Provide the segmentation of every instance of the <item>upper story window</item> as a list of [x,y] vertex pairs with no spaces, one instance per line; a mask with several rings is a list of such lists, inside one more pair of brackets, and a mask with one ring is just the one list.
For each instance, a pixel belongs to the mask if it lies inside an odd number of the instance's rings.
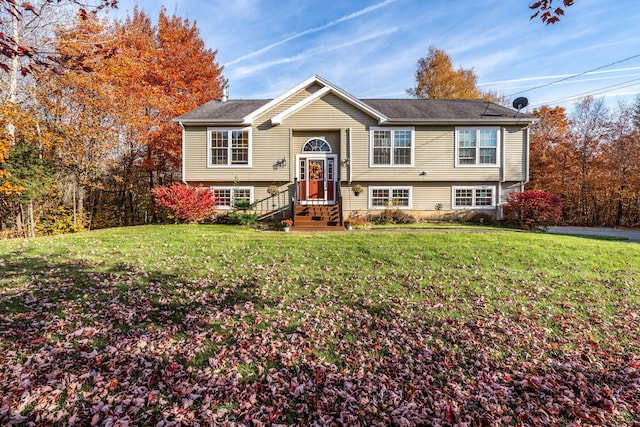
[[499,158],[500,133],[498,127],[481,127],[477,128],[465,127],[456,128],[455,140],[456,148],[456,166],[498,166]]
[[323,139],[319,138],[315,138],[306,142],[303,148],[302,152],[328,152],[328,153],[332,152],[331,146]]
[[250,129],[231,129],[209,128],[207,133],[208,149],[208,166],[213,167],[220,167],[251,166],[251,133]]
[[409,166],[413,166],[414,160],[414,128],[372,128],[370,132],[370,150],[371,154],[370,163],[370,167],[399,166],[404,167]]

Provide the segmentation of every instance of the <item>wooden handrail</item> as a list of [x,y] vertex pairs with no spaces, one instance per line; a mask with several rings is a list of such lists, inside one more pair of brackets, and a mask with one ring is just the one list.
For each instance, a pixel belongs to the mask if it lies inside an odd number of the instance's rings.
[[339,212],[339,225],[343,227],[343,213],[342,198],[341,185],[341,181],[339,177],[336,183],[336,193]]
[[294,178],[293,189],[293,191],[291,197],[291,202],[290,207],[291,205],[292,225],[296,226],[295,225],[295,209],[298,202],[298,189],[299,183],[297,178]]

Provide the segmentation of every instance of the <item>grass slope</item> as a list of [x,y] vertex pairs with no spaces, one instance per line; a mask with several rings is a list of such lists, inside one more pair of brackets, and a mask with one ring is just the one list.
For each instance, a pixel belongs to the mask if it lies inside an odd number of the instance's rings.
[[220,226],[155,226],[103,230],[66,236],[0,242],[0,423],[137,425],[224,424],[270,425],[274,424],[457,425],[640,425],[640,246],[632,243],[503,231],[382,231],[343,233],[281,233]]

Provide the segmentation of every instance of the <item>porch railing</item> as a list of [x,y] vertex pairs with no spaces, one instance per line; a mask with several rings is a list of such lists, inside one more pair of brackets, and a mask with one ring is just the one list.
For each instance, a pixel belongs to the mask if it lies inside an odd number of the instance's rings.
[[254,202],[254,208],[260,220],[266,220],[270,219],[274,220],[279,219],[281,220],[286,218],[287,211],[290,207],[289,201],[289,197],[292,191],[288,188],[278,193]]
[[339,225],[343,227],[343,213],[342,198],[341,181],[338,177],[338,179],[336,183],[336,203],[338,204],[339,216]]
[[294,178],[293,189],[290,200],[290,207],[292,218],[291,217],[292,223],[292,225],[295,226],[295,216],[296,218],[295,211],[297,203],[298,205],[299,199],[299,183],[298,178]]

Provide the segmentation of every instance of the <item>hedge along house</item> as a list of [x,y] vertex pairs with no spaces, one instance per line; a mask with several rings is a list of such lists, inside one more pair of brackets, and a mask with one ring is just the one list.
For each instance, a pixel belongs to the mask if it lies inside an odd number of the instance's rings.
[[345,217],[378,212],[391,205],[418,217],[440,217],[478,211],[501,217],[500,206],[510,191],[521,191],[528,178],[529,126],[537,119],[491,102],[475,100],[359,99],[320,77],[313,76],[275,99],[265,100],[213,100],[176,119],[183,128],[183,181],[188,184],[210,186],[217,194],[219,209],[232,209],[235,200],[249,201],[263,218],[293,218],[295,229],[339,227]]

